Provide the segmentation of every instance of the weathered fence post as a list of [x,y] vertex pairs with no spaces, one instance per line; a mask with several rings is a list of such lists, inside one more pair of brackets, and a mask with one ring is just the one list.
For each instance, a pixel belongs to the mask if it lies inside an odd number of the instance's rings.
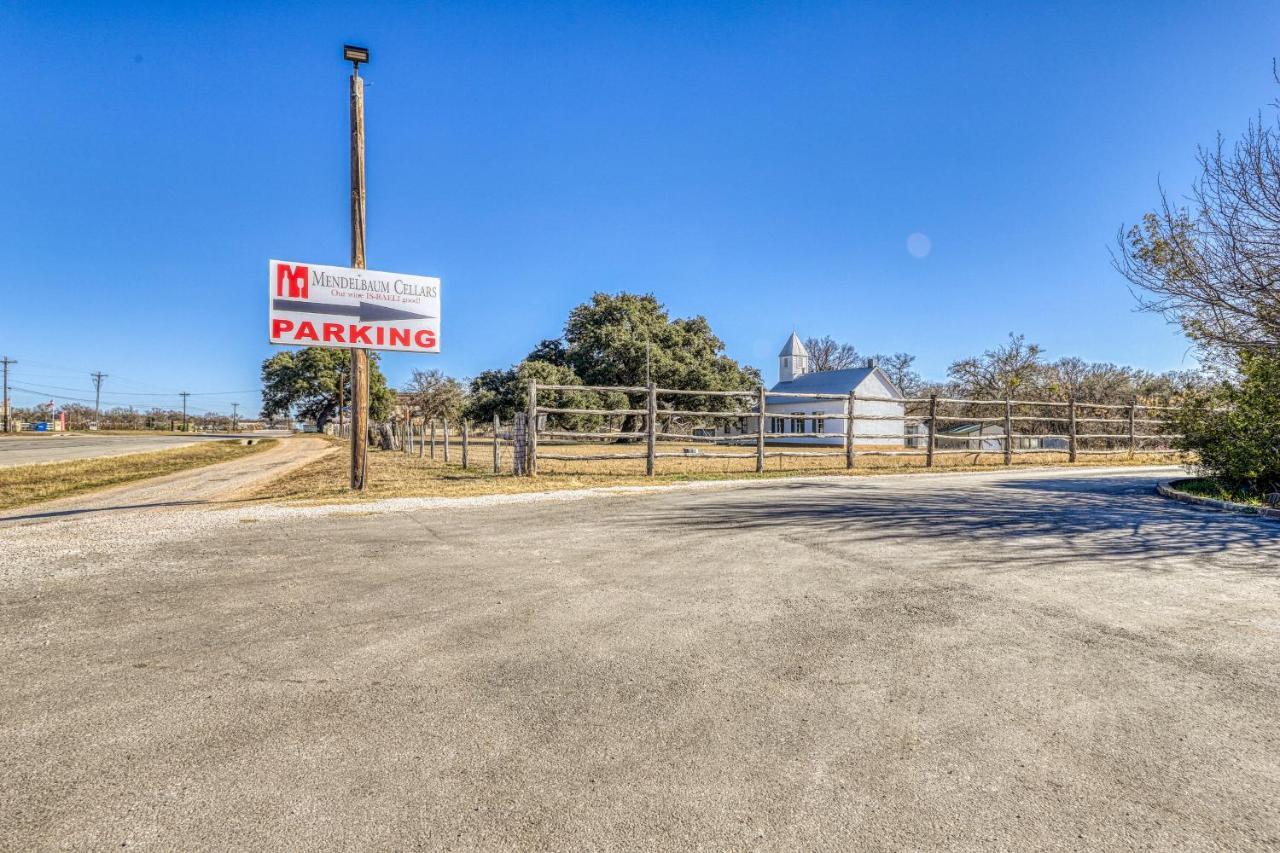
[[425,453],[426,435],[426,421],[424,417],[423,423],[418,428],[418,435],[417,446],[419,458],[423,458]]
[[1006,396],[1005,403],[1005,413],[1004,424],[1005,428],[1004,457],[1004,465],[1011,465],[1013,460],[1013,437],[1012,404],[1010,399]]
[[492,466],[493,465],[493,474],[500,474],[500,422],[499,415],[495,412],[493,416]]
[[536,457],[537,449],[538,416],[537,385],[536,379],[530,379],[528,385],[528,411],[526,419],[526,437],[527,461],[525,467],[525,473],[531,477],[537,474],[537,461]]
[[1132,459],[1136,453],[1136,418],[1137,398],[1133,398],[1129,407],[1128,416],[1129,448],[1129,456]]
[[854,468],[855,455],[854,444],[856,395],[855,391],[850,391],[846,407],[845,454],[846,469]]
[[443,461],[447,464],[450,460],[449,424],[447,416],[443,421]]
[[766,389],[762,384],[758,390],[758,412],[759,416],[757,425],[756,446],[756,473],[762,473],[765,468],[765,443],[766,421]]
[[527,412],[517,412],[513,418],[512,436],[513,442],[513,473],[518,476],[527,474],[528,449],[527,444]]
[[937,394],[931,394],[929,401],[928,431],[927,436],[926,461],[926,467],[933,467],[934,463],[934,453],[936,432]]
[[432,419],[430,429],[430,457],[433,461],[436,457],[436,423],[434,419]]
[[468,422],[465,418],[462,422],[462,466],[465,471],[469,466],[469,437]]
[[656,385],[652,381],[648,383],[647,402],[647,430],[646,439],[647,443],[646,464],[646,476],[653,476],[655,472],[657,425],[657,406]]
[[1069,449],[1069,462],[1076,463],[1078,456],[1077,417],[1076,404],[1074,394],[1069,399],[1068,405],[1069,409],[1068,427]]

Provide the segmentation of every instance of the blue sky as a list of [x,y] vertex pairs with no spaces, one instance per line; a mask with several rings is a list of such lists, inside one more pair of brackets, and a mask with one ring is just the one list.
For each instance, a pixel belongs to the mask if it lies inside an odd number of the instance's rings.
[[[371,46],[367,94],[369,267],[443,277],[443,355],[383,358],[394,385],[420,365],[464,376],[517,361],[540,339],[557,335],[568,311],[595,291],[652,291],[677,315],[705,314],[734,357],[776,374],[775,354],[793,326],[803,335],[831,335],[866,351],[912,351],[926,377],[943,377],[947,364],[1022,331],[1054,356],[1075,355],[1162,370],[1192,366],[1186,342],[1158,318],[1140,314],[1107,255],[1118,228],[1154,204],[1158,181],[1181,192],[1195,174],[1195,146],[1235,133],[1280,93],[1271,77],[1280,7],[1265,3],[638,4],[115,4],[9,3],[0,8],[9,73],[0,146],[9,191],[0,218],[6,252],[0,352],[15,358],[15,401],[87,396],[90,370],[104,370],[107,402],[174,406],[178,389],[194,391],[193,408],[256,410],[259,363],[268,355],[263,295],[268,257],[344,264],[348,261],[346,40]],[[910,234],[927,235],[928,255],[907,251]]]

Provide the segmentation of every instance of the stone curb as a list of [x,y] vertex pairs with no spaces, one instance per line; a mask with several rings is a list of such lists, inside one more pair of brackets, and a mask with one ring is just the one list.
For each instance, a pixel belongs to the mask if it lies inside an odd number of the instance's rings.
[[1274,521],[1280,521],[1280,508],[1257,507],[1250,505],[1198,496],[1176,490],[1175,485],[1188,481],[1184,479],[1164,482],[1157,484],[1155,492],[1163,497],[1184,503],[1243,515],[1251,515]]

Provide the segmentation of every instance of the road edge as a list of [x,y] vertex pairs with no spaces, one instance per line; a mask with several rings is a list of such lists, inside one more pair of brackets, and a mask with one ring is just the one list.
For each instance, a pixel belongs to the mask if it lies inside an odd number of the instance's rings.
[[1185,482],[1193,478],[1183,478],[1159,483],[1155,486],[1155,492],[1164,498],[1190,505],[1212,509],[1233,514],[1254,516],[1267,520],[1280,522],[1280,508],[1258,507],[1246,504],[1194,495],[1176,489],[1177,484]]

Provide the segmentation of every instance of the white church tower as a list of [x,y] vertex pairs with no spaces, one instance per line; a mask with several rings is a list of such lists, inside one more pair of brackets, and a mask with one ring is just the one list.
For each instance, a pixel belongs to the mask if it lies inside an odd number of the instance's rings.
[[788,382],[808,372],[808,364],[809,354],[795,332],[793,331],[779,355],[779,382]]

